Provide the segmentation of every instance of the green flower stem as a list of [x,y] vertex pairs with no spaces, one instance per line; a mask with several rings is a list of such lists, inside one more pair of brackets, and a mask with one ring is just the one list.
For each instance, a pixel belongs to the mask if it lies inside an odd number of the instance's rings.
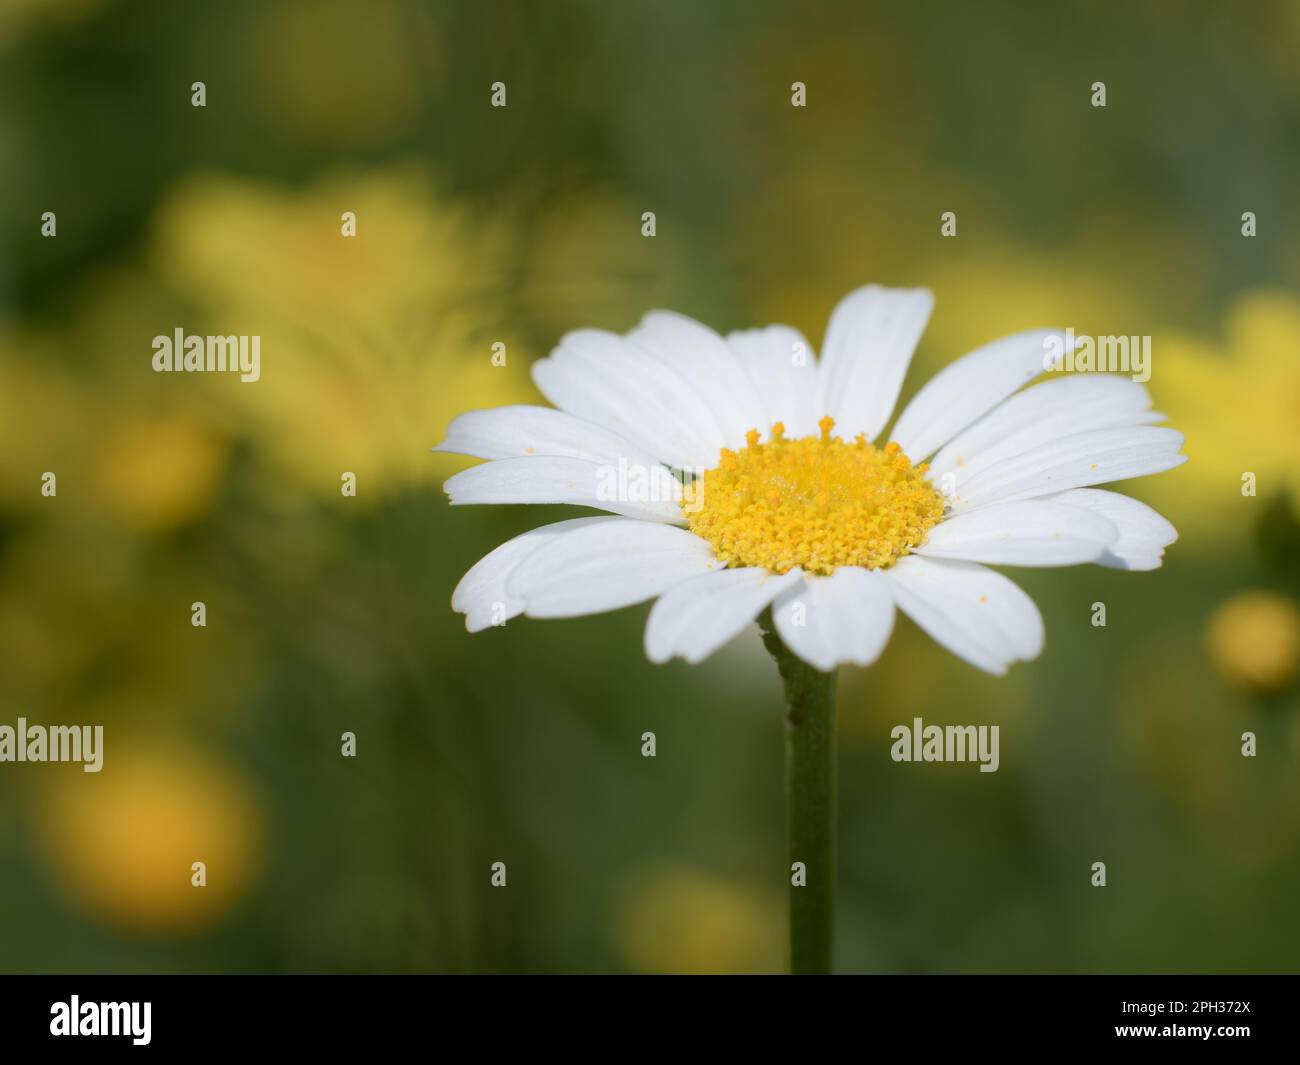
[[[765,646],[774,657],[784,684],[787,705],[786,745],[787,841],[791,884],[789,888],[790,961],[792,974],[825,974],[831,972],[836,875],[836,787],[835,702],[836,674],[821,672],[803,662],[787,648],[774,629],[769,610],[760,619]],[[803,863],[805,882],[800,887],[794,872],[794,863]]]

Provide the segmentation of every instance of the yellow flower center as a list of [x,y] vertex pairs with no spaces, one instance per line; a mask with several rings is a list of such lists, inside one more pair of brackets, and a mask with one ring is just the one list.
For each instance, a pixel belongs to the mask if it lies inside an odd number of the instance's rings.
[[827,416],[820,421],[821,436],[786,440],[782,423],[774,424],[769,441],[760,444],[758,430],[749,430],[746,447],[738,452],[723,448],[718,467],[707,471],[682,503],[691,531],[710,542],[717,557],[731,567],[756,566],[781,574],[798,565],[808,572],[828,574],[840,566],[888,567],[921,543],[943,514],[944,496],[925,479],[927,464],[913,465],[895,442],[878,450],[862,434],[852,443],[831,436],[834,420]]

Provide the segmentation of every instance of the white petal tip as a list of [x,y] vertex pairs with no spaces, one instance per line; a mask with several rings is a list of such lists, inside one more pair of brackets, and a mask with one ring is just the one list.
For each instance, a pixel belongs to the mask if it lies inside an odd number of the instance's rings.
[[1108,568],[1130,572],[1148,572],[1163,568],[1163,550],[1157,556],[1127,557],[1113,555],[1108,553],[1098,560],[1099,565]]

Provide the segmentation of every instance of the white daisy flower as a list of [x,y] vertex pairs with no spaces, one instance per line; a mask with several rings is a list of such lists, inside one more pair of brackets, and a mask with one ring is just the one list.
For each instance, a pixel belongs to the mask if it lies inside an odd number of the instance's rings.
[[535,384],[555,407],[511,406],[460,415],[436,449],[490,460],[450,477],[445,486],[453,504],[570,503],[611,512],[538,527],[503,544],[472,567],[451,600],[473,632],[515,616],[554,618],[603,612],[654,599],[644,639],[649,659],[701,661],[770,607],[775,628],[790,651],[817,670],[874,663],[889,639],[897,607],[946,649],[991,674],[1040,654],[1044,637],[1042,618],[1029,596],[993,566],[1060,566],[1088,563],[1130,570],[1155,569],[1177,532],[1146,504],[1093,486],[1168,470],[1184,462],[1181,433],[1162,427],[1144,385],[1112,374],[1061,375],[1029,386],[1045,370],[1045,352],[1064,352],[1065,332],[1029,331],[993,341],[953,362],[925,385],[885,432],[934,300],[930,291],[888,289],[872,285],[845,296],[831,316],[820,360],[799,332],[781,324],[727,335],[672,312],[653,311],[628,335],[579,329],[533,367]]

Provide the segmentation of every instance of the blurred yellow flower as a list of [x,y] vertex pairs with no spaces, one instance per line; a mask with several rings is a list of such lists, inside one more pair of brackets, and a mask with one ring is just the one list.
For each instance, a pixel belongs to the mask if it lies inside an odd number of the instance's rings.
[[[198,177],[176,191],[159,211],[152,264],[199,313],[192,321],[160,324],[198,334],[261,336],[261,379],[253,384],[200,374],[183,382],[214,405],[231,433],[252,430],[274,466],[291,476],[275,481],[272,499],[338,493],[343,472],[356,473],[360,504],[406,482],[440,480],[447,468],[427,454],[451,418],[464,408],[537,400],[527,375],[528,354],[516,344],[506,300],[511,295],[514,246],[503,218],[477,218],[438,199],[434,184],[421,170],[407,168],[378,173],[329,175],[302,192],[233,177]],[[356,236],[342,236],[344,211],[355,214]],[[493,343],[506,344],[505,366],[493,364]]]
[[785,925],[782,898],[775,892],[687,868],[654,869],[635,883],[617,909],[613,933],[617,947],[629,968],[640,972],[697,974],[781,972],[785,963]]
[[[228,765],[181,744],[151,745],[134,738],[105,736],[104,768],[97,774],[54,772],[43,800],[43,843],[55,880],[76,905],[94,917],[129,932],[182,932],[203,927],[221,918],[248,890],[257,872],[260,837],[259,812],[248,783]],[[206,863],[206,887],[192,885],[194,862]]]
[[[1031,328],[1071,328],[1079,335],[1107,335],[1137,330],[1126,328],[1131,322],[1147,320],[1151,312],[1128,290],[1079,254],[1066,256],[1025,249],[999,240],[982,240],[977,244],[965,244],[940,256],[926,270],[937,296],[929,358],[938,364],[947,363],[979,342]],[[1157,408],[1161,409],[1162,397],[1158,390],[1153,393]]]
[[1271,591],[1253,590],[1238,594],[1217,607],[1207,622],[1205,637],[1210,660],[1223,679],[1233,686],[1263,694],[1276,693],[1286,688],[1294,680],[1300,660],[1300,610],[1291,599]]
[[1170,517],[1180,528],[1197,520],[1220,530],[1231,525],[1249,529],[1257,512],[1255,501],[1242,495],[1243,474],[1254,473],[1258,498],[1264,501],[1286,492],[1296,513],[1300,512],[1300,301],[1278,292],[1259,292],[1244,297],[1228,312],[1222,349],[1187,336],[1157,339],[1153,353],[1152,386],[1158,408],[1168,413],[1185,432],[1190,460],[1178,478],[1162,478],[1151,486],[1153,500],[1169,499]]

